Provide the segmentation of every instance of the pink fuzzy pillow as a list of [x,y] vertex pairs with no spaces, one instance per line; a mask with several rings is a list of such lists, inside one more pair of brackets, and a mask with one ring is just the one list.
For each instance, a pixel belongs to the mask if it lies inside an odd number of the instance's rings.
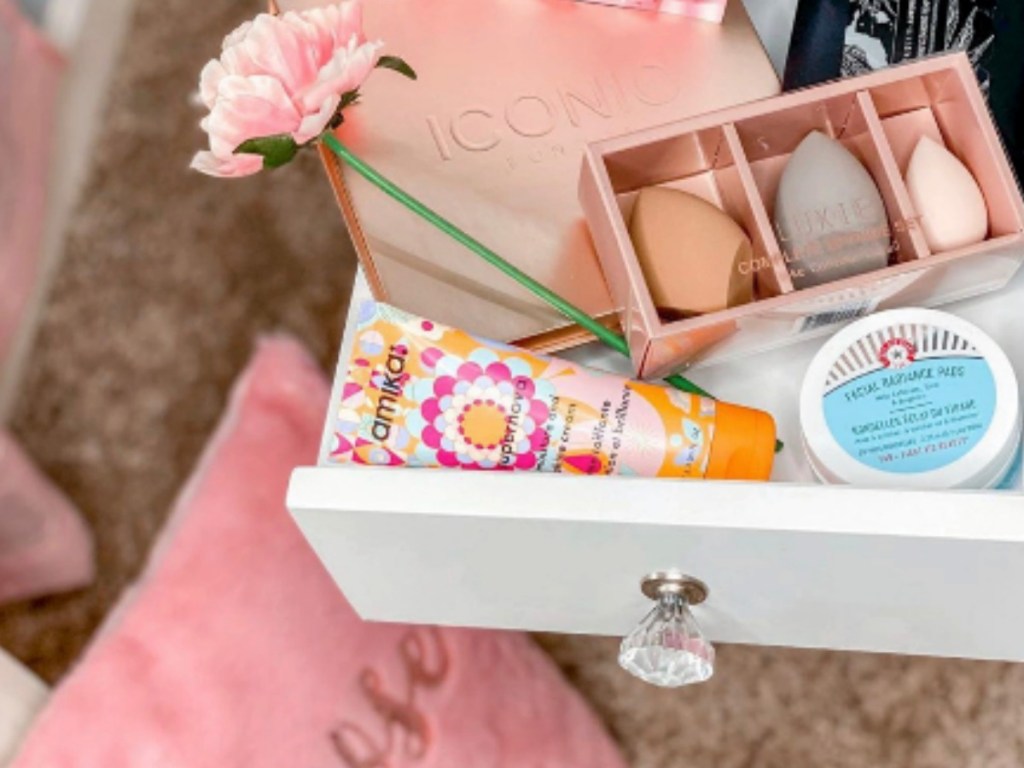
[[78,589],[91,583],[95,572],[94,547],[91,532],[80,515],[60,489],[38,470],[11,435],[0,428],[0,604]]
[[0,381],[5,385],[13,381],[8,372],[21,335],[28,331],[31,303],[40,290],[43,242],[47,195],[46,185],[52,156],[51,140],[54,130],[59,86],[65,66],[65,60],[22,14],[15,0],[0,0],[0,92],[3,96],[0,111],[0,135],[3,139],[4,166],[0,176]]
[[355,615],[306,544],[283,507],[287,482],[293,466],[313,462],[328,397],[327,382],[295,342],[276,339],[264,342],[234,391],[228,412],[183,494],[140,582],[113,613],[82,661],[58,690],[30,734],[13,768],[330,768],[397,768],[416,766],[435,768],[620,768],[624,764],[598,721],[545,655],[524,634],[367,624]]

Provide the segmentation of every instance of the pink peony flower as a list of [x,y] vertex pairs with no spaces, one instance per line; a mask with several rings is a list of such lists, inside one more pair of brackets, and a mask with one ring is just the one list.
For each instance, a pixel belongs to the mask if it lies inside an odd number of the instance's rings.
[[359,0],[342,0],[338,4],[279,15],[263,14],[243,24],[225,38],[220,57],[209,62],[200,75],[200,97],[210,112],[199,124],[209,134],[210,150],[196,153],[191,168],[213,176],[236,177],[257,173],[264,165],[264,156],[235,152],[247,140],[281,136],[289,152],[319,136],[328,126],[338,110],[343,95],[355,92],[379,63],[381,42],[367,42],[362,31],[362,9]]

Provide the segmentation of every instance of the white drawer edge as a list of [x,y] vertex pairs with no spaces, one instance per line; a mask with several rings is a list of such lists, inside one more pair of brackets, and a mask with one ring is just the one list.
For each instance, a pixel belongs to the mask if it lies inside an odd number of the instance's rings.
[[286,503],[290,509],[352,511],[422,515],[540,519],[574,522],[601,522],[847,534],[1024,542],[1024,494],[1012,492],[935,492],[861,489],[780,483],[705,482],[636,478],[598,478],[520,473],[471,474],[440,470],[413,470],[363,467],[307,467],[294,470]]

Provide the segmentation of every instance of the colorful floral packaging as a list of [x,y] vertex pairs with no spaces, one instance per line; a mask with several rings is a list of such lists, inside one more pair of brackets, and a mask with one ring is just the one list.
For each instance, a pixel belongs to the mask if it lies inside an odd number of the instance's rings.
[[775,424],[768,414],[593,370],[470,335],[370,300],[361,306],[348,350],[342,352],[349,362],[336,407],[331,461],[338,463],[487,470],[514,470],[596,475],[623,475],[768,480],[774,458]]

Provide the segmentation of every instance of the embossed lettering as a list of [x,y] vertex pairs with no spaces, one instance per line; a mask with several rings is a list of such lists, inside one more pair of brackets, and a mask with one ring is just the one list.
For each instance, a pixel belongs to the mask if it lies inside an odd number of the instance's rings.
[[[556,125],[555,111],[547,101],[541,97],[528,95],[517,98],[506,108],[506,121],[509,127],[519,135],[530,138],[534,138],[546,135],[555,129]],[[536,107],[530,108],[530,104],[539,105],[540,109]]]
[[436,116],[430,115],[426,120],[430,131],[442,159],[447,161],[452,159],[452,152],[446,141],[443,130]]
[[[517,137],[533,140],[548,136],[556,131],[560,122],[575,128],[581,128],[588,119],[610,119],[621,113],[627,113],[636,106],[659,107],[677,100],[682,91],[683,79],[669,68],[656,63],[644,63],[620,72],[608,72],[593,77],[592,81],[578,87],[567,85],[547,91],[521,93],[502,103],[487,105],[475,105],[447,115],[428,115],[426,121],[427,129],[441,159],[447,161],[454,159],[460,150],[470,153],[488,152]],[[534,147],[518,159],[508,158],[508,165],[511,170],[519,165],[519,159],[529,163],[540,162],[564,151],[543,153]]]
[[641,66],[634,78],[635,94],[640,101],[651,106],[659,106],[669,103],[677,98],[681,89],[681,81],[664,67],[652,64]]
[[491,150],[500,143],[500,136],[493,128],[489,128],[487,135],[483,138],[473,139],[466,132],[465,120],[472,117],[481,118],[487,121],[488,125],[494,121],[494,114],[485,109],[479,108],[471,108],[464,111],[452,118],[450,132],[453,139],[459,146],[468,151],[481,152]]
[[328,735],[335,753],[346,768],[391,768],[392,760],[401,756],[404,762],[421,760],[427,755],[432,739],[432,731],[427,717],[418,705],[417,697],[420,692],[437,688],[447,678],[450,660],[439,629],[429,628],[412,630],[399,641],[398,654],[404,676],[404,688],[398,691],[387,690],[379,673],[371,668],[364,668],[359,675],[359,689],[380,721],[380,737],[374,738],[362,725],[344,720]]
[[590,99],[578,93],[563,89],[559,93],[562,104],[570,123],[575,127],[579,127],[581,123],[580,115],[577,109],[577,105],[585,108],[594,114],[604,118],[613,118],[613,113],[604,90],[596,78],[594,84],[594,97]]

